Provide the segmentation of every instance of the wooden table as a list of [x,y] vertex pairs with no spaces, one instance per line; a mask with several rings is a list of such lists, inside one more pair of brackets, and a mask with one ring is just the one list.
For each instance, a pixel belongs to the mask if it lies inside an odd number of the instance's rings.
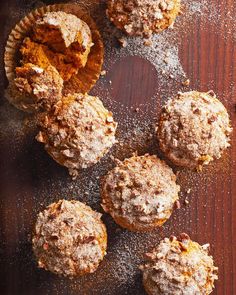
[[[1,73],[1,145],[1,173],[0,178],[1,188],[0,213],[0,294],[6,295],[85,294],[144,294],[141,281],[141,275],[137,267],[142,258],[142,253],[148,250],[165,236],[186,232],[195,240],[202,244],[210,242],[211,252],[219,269],[219,279],[213,294],[223,295],[236,295],[236,224],[235,220],[236,204],[236,88],[236,40],[233,36],[236,20],[227,21],[227,12],[236,15],[236,2],[232,0],[213,0],[208,5],[214,5],[221,16],[225,16],[223,23],[220,16],[218,24],[202,18],[206,16],[193,17],[188,33],[183,35],[179,48],[179,57],[185,71],[190,79],[192,89],[205,90],[213,89],[229,111],[234,129],[232,140],[232,146],[221,159],[206,167],[201,174],[180,169],[178,180],[182,187],[181,200],[182,208],[174,213],[172,218],[162,228],[150,234],[134,234],[121,229],[105,214],[104,219],[108,229],[109,238],[108,251],[106,258],[96,273],[76,280],[63,279],[36,268],[31,248],[30,235],[37,213],[48,204],[61,198],[84,200],[95,209],[100,211],[97,178],[105,173],[113,164],[109,156],[96,166],[84,172],[76,182],[71,181],[66,170],[55,163],[34,139],[35,129],[26,127],[22,123],[25,116],[8,104],[4,97],[4,89],[6,85],[3,69]],[[107,75],[98,82],[92,93],[97,94],[104,98],[104,102],[113,112],[120,125],[118,135],[123,141],[123,145],[119,145],[112,150],[112,154],[122,159],[128,156],[137,149],[140,154],[146,152],[159,153],[155,137],[149,138],[149,133],[153,133],[153,126],[164,100],[162,95],[151,98],[156,93],[164,93],[167,97],[182,87],[179,82],[170,81],[170,86],[161,90],[161,76],[157,74],[151,63],[138,57],[127,57],[119,60],[108,69]],[[7,35],[18,16],[15,12],[27,6],[34,7],[35,3],[29,0],[9,0],[1,5],[1,64],[3,68],[3,50]],[[183,205],[187,196],[190,204]],[[135,132],[129,132],[133,128]]]

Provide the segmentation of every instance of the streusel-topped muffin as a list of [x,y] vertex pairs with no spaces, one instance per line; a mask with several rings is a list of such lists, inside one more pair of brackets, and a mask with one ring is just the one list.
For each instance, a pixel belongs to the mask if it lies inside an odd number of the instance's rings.
[[165,162],[160,160],[154,155],[147,154],[143,156],[134,156],[121,162],[119,162],[115,168],[102,178],[101,186],[102,206],[114,219],[116,223],[130,230],[137,231],[142,231],[151,230],[161,225],[169,218],[178,199],[178,195],[180,188],[176,183],[176,177],[171,168]]
[[144,265],[140,267],[143,271],[143,281],[146,292],[150,295],[188,295],[209,294],[213,291],[214,285],[214,281],[218,278],[217,274],[218,268],[214,266],[213,257],[208,255],[209,244],[201,246],[197,243],[191,240],[189,236],[185,234],[181,234],[178,238],[174,237],[166,238],[152,251],[146,254],[147,261]]
[[111,21],[120,29],[124,31],[129,35],[133,36],[135,35],[139,35],[147,37],[154,33],[158,33],[167,28],[174,22],[176,18],[180,11],[180,0],[114,0],[108,0],[107,14]]
[[167,157],[177,165],[193,168],[199,168],[215,159],[220,158],[224,150],[230,146],[230,135],[232,130],[228,113],[222,103],[218,100],[213,92],[203,93],[205,92],[190,91],[192,92],[180,93],[173,99],[168,101],[162,112],[158,125],[157,132],[159,143],[162,150]]
[[101,214],[94,211],[88,206],[78,201],[71,201],[62,200],[52,204],[39,214],[38,216],[32,241],[34,251],[39,267],[60,275],[72,277],[94,272],[103,258],[106,253],[107,239],[106,227],[101,220]]
[[97,163],[110,149],[116,141],[115,136],[117,125],[113,118],[113,114],[105,108],[99,98],[87,95],[77,94],[67,96],[57,103],[52,111],[44,114],[39,117],[39,121],[40,131],[37,137],[37,141],[44,143],[46,151],[60,164],[68,168],[70,173],[74,177],[76,177],[80,169],[85,168]]

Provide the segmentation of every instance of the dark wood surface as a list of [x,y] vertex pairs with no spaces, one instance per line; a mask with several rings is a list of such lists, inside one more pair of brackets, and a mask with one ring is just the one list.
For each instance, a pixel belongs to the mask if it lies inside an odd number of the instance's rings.
[[[210,242],[211,252],[219,269],[219,279],[213,294],[222,295],[236,295],[236,224],[235,220],[236,204],[236,63],[236,42],[234,38],[225,38],[223,33],[235,28],[235,18],[227,23],[227,28],[220,22],[214,27],[210,19],[203,29],[200,17],[193,21],[189,33],[183,37],[180,47],[179,54],[184,69],[191,81],[190,88],[202,90],[213,89],[229,111],[234,129],[232,140],[232,146],[221,159],[213,163],[200,174],[180,169],[178,180],[182,187],[181,205],[186,197],[186,192],[190,187],[191,191],[188,197],[190,202],[189,206],[182,206],[162,228],[151,234],[134,234],[118,228],[108,215],[103,216],[109,233],[108,255],[96,273],[77,280],[59,278],[47,272],[37,269],[31,249],[30,235],[37,213],[50,203],[61,198],[84,200],[95,209],[101,211],[96,183],[97,177],[103,175],[113,164],[108,156],[93,168],[89,169],[75,182],[71,181],[65,169],[54,163],[34,139],[35,131],[11,122],[11,115],[15,121],[23,121],[24,116],[6,103],[4,96],[5,79],[3,70],[1,70],[1,134],[0,141],[1,159],[0,190],[0,294],[7,295],[21,294],[25,295],[48,294],[143,294],[140,272],[134,270],[135,263],[141,261],[141,255],[165,236],[186,232],[195,240],[202,244]],[[140,124],[142,131],[142,137],[153,128],[153,124],[163,102],[162,96],[151,99],[155,92],[166,92],[166,97],[182,86],[171,82],[167,89],[161,89],[160,79],[151,63],[139,57],[127,57],[116,62],[109,70],[102,82],[98,82],[92,93],[102,96],[108,91],[113,101],[104,101],[112,110],[120,125],[118,134],[124,141],[122,147],[112,149],[112,154],[120,158],[130,156],[133,151],[159,153],[155,138],[148,140],[139,140],[130,133],[130,128],[135,128]],[[1,68],[3,69],[2,57],[7,34],[10,30],[12,12],[27,6],[34,8],[35,2],[27,0],[8,0],[1,3]],[[232,15],[236,15],[236,5],[233,0],[212,0],[220,10],[221,16],[231,10]],[[132,274],[118,284],[117,276],[122,276],[129,268]],[[84,196],[87,187],[89,193],[95,195],[88,197]],[[140,107],[140,113],[134,112],[132,108]],[[149,124],[143,124],[148,119]]]

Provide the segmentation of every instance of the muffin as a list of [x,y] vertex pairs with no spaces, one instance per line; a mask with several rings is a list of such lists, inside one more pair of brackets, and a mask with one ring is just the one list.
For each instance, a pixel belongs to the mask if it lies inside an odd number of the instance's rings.
[[10,102],[19,109],[29,112],[35,112],[41,110],[48,110],[57,102],[62,98],[63,81],[58,72],[54,67],[49,65],[44,69],[37,66],[33,64],[28,63],[16,68],[16,77],[11,85],[8,89],[9,97]]
[[102,206],[104,210],[112,216],[116,223],[123,227],[133,231],[148,231],[160,226],[171,216],[173,209],[178,199],[178,195],[180,188],[176,183],[176,177],[171,168],[165,162],[160,160],[154,155],[147,154],[143,156],[134,156],[121,162],[119,161],[117,166],[101,179],[101,188]]
[[93,97],[88,95],[76,94],[63,97],[62,101],[57,103],[51,112],[40,115],[38,121],[41,130],[36,138],[40,142],[44,143],[46,151],[60,164],[68,168],[71,175],[76,178],[80,169],[88,167],[98,162],[109,150],[116,141],[115,136],[117,125],[113,118],[112,113],[105,109],[101,101],[98,97]]
[[32,240],[33,248],[34,253],[38,262],[39,267],[52,272],[56,274],[71,277],[79,276],[96,271],[106,252],[107,242],[107,237],[106,228],[101,219],[101,214],[94,211],[88,206],[78,201],[71,201],[61,200],[56,203],[53,203],[38,215]]
[[214,159],[219,159],[221,156],[224,150],[230,146],[230,134],[232,130],[228,113],[222,103],[218,100],[213,92],[204,93],[195,91],[180,93],[173,99],[168,101],[162,112],[157,129],[157,133],[160,147],[164,153],[171,161],[177,165],[192,168],[201,169],[202,165],[206,165]]
[[[43,6],[32,11],[19,21],[9,34],[5,50],[4,57],[5,71],[9,84],[7,91],[7,99],[18,108],[18,104],[14,104],[15,101],[22,100],[23,106],[25,93],[19,92],[14,81],[17,75],[16,70],[17,67],[25,67],[28,63],[43,69],[46,72],[48,68],[52,68],[59,73],[60,77],[63,81],[63,95],[78,93],[88,93],[100,77],[104,56],[104,48],[101,36],[94,21],[91,17],[87,7],[80,3],[62,3],[58,4]],[[25,98],[27,104],[29,98]],[[26,111],[25,108],[19,108]]]
[[55,67],[64,81],[68,81],[72,75],[76,74],[80,68],[85,66],[90,50],[93,45],[91,31],[86,23],[74,15],[66,13],[62,11],[58,11],[56,12],[48,12],[36,21],[33,31],[30,36],[25,38],[20,49],[22,56],[22,63],[33,63],[43,68],[46,66],[51,65]]
[[217,273],[218,268],[214,266],[213,258],[208,253],[209,244],[201,246],[197,243],[191,240],[188,235],[182,233],[178,239],[176,237],[166,238],[150,253],[146,254],[147,261],[141,268],[143,272],[143,284],[148,295],[174,295],[186,295],[209,294],[213,291],[214,285],[214,281],[218,279]]
[[108,0],[107,14],[110,19],[118,28],[122,30],[129,35],[132,36],[136,35],[141,36],[148,37],[154,33],[158,33],[162,31],[172,25],[180,11],[180,0]]

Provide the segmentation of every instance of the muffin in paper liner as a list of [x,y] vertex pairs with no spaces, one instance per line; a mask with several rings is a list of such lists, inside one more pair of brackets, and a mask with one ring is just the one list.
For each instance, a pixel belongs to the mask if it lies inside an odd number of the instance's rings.
[[[86,22],[90,29],[92,34],[92,40],[94,44],[91,49],[87,62],[84,68],[79,69],[77,73],[72,76],[70,80],[64,82],[64,86],[63,90],[64,94],[83,93],[89,92],[99,78],[103,63],[104,49],[102,39],[94,21],[89,14],[89,11],[82,4],[68,3],[66,4],[59,4],[44,6],[33,11],[23,18],[15,27],[11,32],[8,38],[5,50],[4,60],[6,76],[9,82],[9,86],[6,92],[6,96],[9,101],[14,104],[14,100],[11,99],[11,95],[18,95],[14,89],[15,69],[20,63],[21,56],[19,50],[25,37],[27,37],[31,31],[35,22],[47,12],[51,12],[64,11],[62,12],[73,14],[85,22]],[[25,110],[24,108],[18,105],[15,107]]]

